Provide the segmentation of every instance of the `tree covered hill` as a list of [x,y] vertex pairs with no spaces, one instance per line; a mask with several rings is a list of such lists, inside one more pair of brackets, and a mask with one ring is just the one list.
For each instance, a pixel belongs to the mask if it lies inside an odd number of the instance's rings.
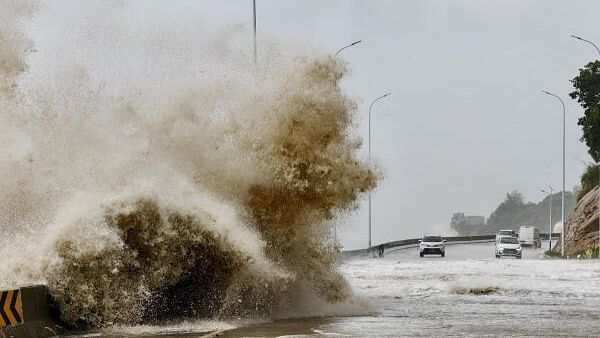
[[[507,194],[504,200],[490,216],[485,227],[487,233],[493,233],[501,229],[511,229],[518,230],[521,225],[532,225],[538,227],[541,232],[547,232],[549,220],[549,203],[552,202],[552,223],[553,225],[561,221],[561,193],[559,192],[545,198],[539,202],[525,202],[522,194],[517,191],[514,191]],[[565,192],[565,214],[566,220],[574,207],[576,202],[573,192]]]

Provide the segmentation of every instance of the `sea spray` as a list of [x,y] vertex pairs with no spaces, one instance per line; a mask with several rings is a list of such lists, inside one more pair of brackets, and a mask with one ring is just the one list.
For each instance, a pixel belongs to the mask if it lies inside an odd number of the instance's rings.
[[332,303],[345,301],[351,293],[337,268],[337,248],[330,239],[332,220],[355,207],[360,194],[374,187],[378,176],[356,157],[360,143],[350,135],[355,104],[341,93],[339,82],[345,72],[344,63],[330,57],[283,58],[254,66],[224,30],[200,22],[185,6],[127,1],[114,2],[100,1],[55,1],[26,6],[16,2],[0,3],[1,13],[15,13],[17,19],[9,26],[10,39],[0,39],[1,74],[0,115],[3,131],[1,198],[6,202],[0,211],[3,256],[11,258],[0,269],[0,284],[4,286],[41,281],[47,283],[65,321],[76,326],[101,326],[193,317],[276,317],[282,313],[293,315],[295,306],[310,298]]

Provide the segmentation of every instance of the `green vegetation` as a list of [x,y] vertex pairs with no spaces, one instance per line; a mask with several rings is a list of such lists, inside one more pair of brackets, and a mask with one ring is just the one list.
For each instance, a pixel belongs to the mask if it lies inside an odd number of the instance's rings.
[[599,184],[599,175],[598,170],[600,169],[600,165],[588,165],[584,173],[581,178],[581,189],[577,195],[577,202],[586,194]]
[[[507,194],[504,200],[490,216],[487,223],[486,229],[485,233],[493,233],[498,230],[503,229],[509,229],[518,230],[520,226],[528,224],[538,227],[541,232],[546,232],[549,219],[549,206],[551,201],[553,214],[552,217],[552,225],[561,221],[561,193],[557,192],[551,196],[548,196],[538,203],[530,202],[525,202],[522,194],[516,191]],[[567,217],[575,207],[575,198],[574,194],[570,192],[565,192],[565,211]]]
[[598,258],[599,250],[600,249],[597,243],[593,244],[587,248],[586,249],[583,254],[583,257],[588,259],[593,258]]
[[[579,119],[578,124],[582,127],[583,135],[581,140],[588,146],[588,151],[592,158],[598,163],[600,163],[600,61],[595,61],[587,64],[584,68],[579,70],[579,74],[571,81],[575,89],[570,95],[572,99],[576,99],[584,109],[584,116]],[[598,179],[598,165],[589,165],[581,178],[582,189],[578,194],[577,201],[599,184]]]
[[[598,258],[600,250],[600,249],[597,243],[594,243],[581,252],[581,251],[577,253],[571,255],[570,257],[574,257],[586,259],[591,259]],[[569,258],[569,256],[564,256],[566,257],[561,256],[560,252],[549,251],[545,251],[544,254],[549,257],[556,258]]]
[[[549,214],[550,203],[552,206],[552,224],[559,223],[562,219],[561,213],[562,201],[560,192],[555,193],[551,196],[547,196],[542,200],[538,202],[525,202],[522,194],[516,190],[506,194],[504,200],[489,217],[487,222],[483,221],[476,224],[472,222],[463,224],[460,221],[464,215],[461,213],[455,213],[451,219],[451,227],[461,235],[479,235],[492,234],[502,229],[519,231],[520,226],[527,225],[537,226],[540,232],[548,232]],[[566,220],[575,207],[576,202],[574,193],[570,192],[565,192],[565,216]]]
[[579,74],[571,81],[575,89],[570,95],[572,99],[576,99],[584,109],[584,116],[579,119],[578,124],[582,127],[583,133],[582,141],[589,147],[588,152],[596,162],[600,163],[600,61],[595,61],[587,64],[584,68],[579,70]]
[[545,251],[544,254],[549,257],[558,258],[562,257],[560,252],[550,251]]

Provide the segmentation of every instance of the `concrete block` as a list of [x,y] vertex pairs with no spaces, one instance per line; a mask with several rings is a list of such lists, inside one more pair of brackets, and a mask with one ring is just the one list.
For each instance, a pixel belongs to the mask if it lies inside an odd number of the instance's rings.
[[0,290],[0,334],[0,338],[33,338],[54,337],[65,332],[64,328],[60,325],[57,315],[53,309],[51,299],[47,287],[43,285],[36,285],[32,286],[26,286],[9,290]]

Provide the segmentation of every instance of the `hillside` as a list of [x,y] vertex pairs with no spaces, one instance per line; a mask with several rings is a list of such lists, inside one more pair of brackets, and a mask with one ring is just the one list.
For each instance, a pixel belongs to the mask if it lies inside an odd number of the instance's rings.
[[[549,220],[549,207],[551,201],[552,207],[552,225],[561,222],[561,193],[559,192],[545,198],[537,203],[531,202],[524,202],[522,195],[515,191],[508,194],[505,199],[489,217],[486,228],[486,232],[493,233],[500,229],[509,229],[518,230],[521,225],[529,224],[538,227],[541,232],[547,232]],[[565,192],[565,213],[567,219],[575,205],[575,198],[574,194],[570,192]]]
[[[461,217],[464,213],[456,213],[451,217],[450,227],[461,235],[480,235],[493,234],[502,229],[510,229],[518,231],[521,225],[532,225],[537,227],[542,232],[548,232],[550,204],[552,205],[552,224],[554,225],[561,222],[562,218],[561,214],[562,202],[561,193],[559,192],[547,196],[539,202],[525,202],[522,194],[517,191],[514,191],[506,194],[505,198],[491,214],[487,220],[482,220],[478,222],[462,222]],[[571,192],[565,192],[565,217],[568,218],[575,206],[575,195]]]
[[[598,244],[598,227],[599,223],[598,216],[598,199],[600,196],[600,189],[597,187],[582,197],[577,204],[567,224],[565,237],[566,237],[565,255],[574,255],[580,253],[593,244]],[[555,251],[560,252],[560,245],[556,245]]]

